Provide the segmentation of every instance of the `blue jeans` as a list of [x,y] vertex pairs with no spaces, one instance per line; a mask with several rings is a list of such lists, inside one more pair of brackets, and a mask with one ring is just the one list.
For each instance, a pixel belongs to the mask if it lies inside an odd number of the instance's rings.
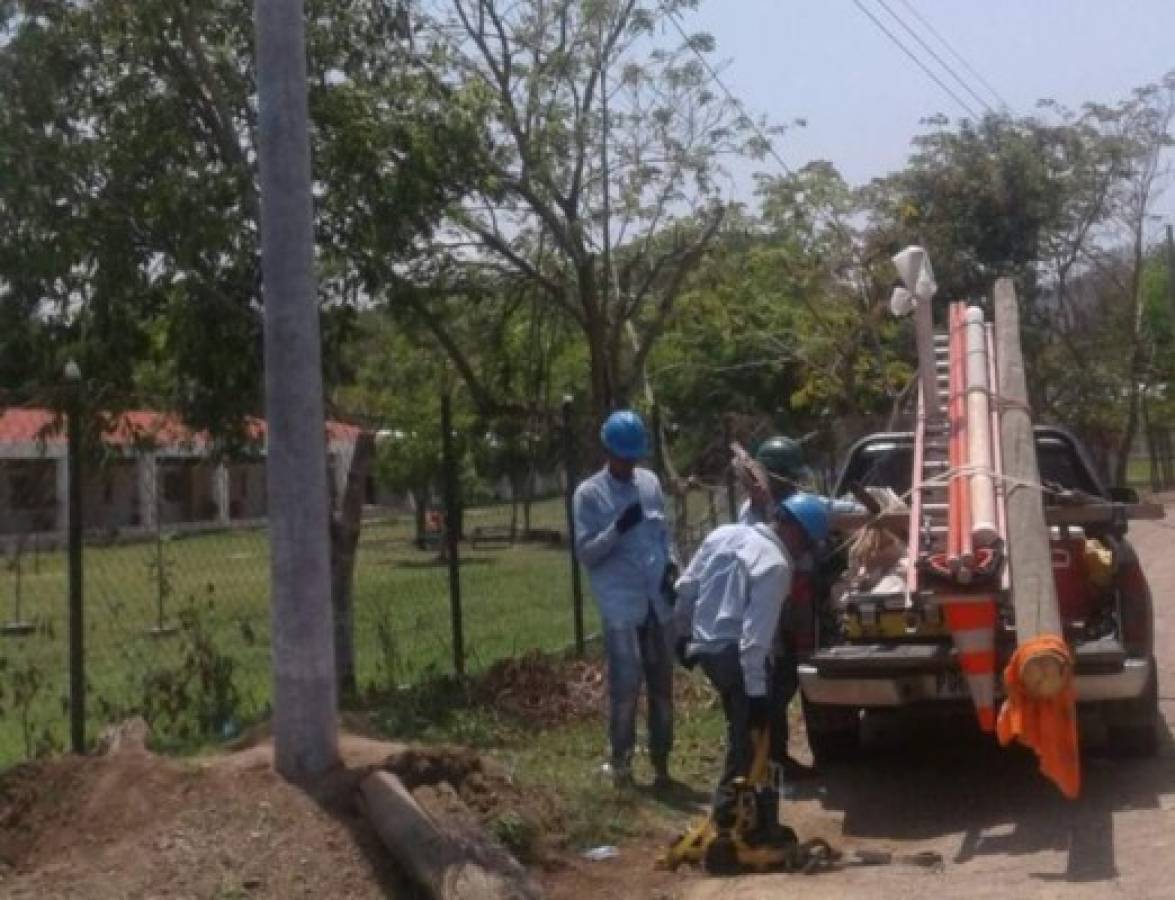
[[661,623],[651,614],[642,626],[607,628],[603,634],[608,671],[609,701],[610,709],[609,730],[612,766],[617,769],[630,768],[636,740],[636,714],[642,679],[647,683],[649,747],[652,764],[659,771],[665,769],[673,741],[673,703],[672,690],[673,662],[672,629],[670,623]]
[[772,699],[772,708],[770,745],[772,762],[782,766],[787,762],[790,725],[788,718],[789,706],[799,687],[797,667],[798,661],[794,648],[789,636],[784,636],[778,647],[770,672],[771,676],[770,692]]

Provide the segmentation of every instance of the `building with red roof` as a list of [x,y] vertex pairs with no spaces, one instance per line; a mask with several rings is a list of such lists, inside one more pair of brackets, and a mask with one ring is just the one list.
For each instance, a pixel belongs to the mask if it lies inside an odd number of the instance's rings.
[[[85,524],[88,529],[115,532],[169,528],[221,527],[264,519],[266,498],[264,468],[266,425],[263,419],[250,419],[245,432],[254,443],[254,450],[229,458],[217,453],[217,446],[206,432],[190,429],[176,415],[137,409],[105,417],[100,461],[88,466],[83,495]],[[51,532],[64,534],[67,516],[68,476],[64,422],[49,408],[0,408],[0,538]],[[333,490],[341,492],[359,428],[334,421],[326,423],[328,463]]]

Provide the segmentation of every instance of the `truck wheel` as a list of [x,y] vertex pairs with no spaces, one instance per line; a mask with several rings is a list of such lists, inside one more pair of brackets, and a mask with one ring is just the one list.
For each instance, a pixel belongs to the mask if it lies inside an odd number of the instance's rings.
[[1108,749],[1113,755],[1124,758],[1152,758],[1158,753],[1158,724],[1160,720],[1158,697],[1157,670],[1153,656],[1150,661],[1150,676],[1144,693],[1136,699],[1106,703],[1105,709]]
[[859,712],[856,708],[811,703],[804,699],[803,710],[809,745],[815,762],[819,765],[852,761],[859,756],[861,742]]

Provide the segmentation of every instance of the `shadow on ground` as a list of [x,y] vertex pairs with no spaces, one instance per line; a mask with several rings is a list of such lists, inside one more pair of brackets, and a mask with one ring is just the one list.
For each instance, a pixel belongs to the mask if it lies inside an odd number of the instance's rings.
[[819,800],[826,809],[843,813],[843,834],[848,838],[875,840],[925,840],[963,834],[953,862],[963,863],[985,855],[1022,855],[1051,850],[1068,854],[1065,873],[1036,875],[1043,881],[1082,883],[1107,881],[1119,876],[1114,851],[1113,813],[1120,810],[1159,809],[1161,795],[1175,792],[1175,748],[1170,731],[1163,724],[1159,756],[1152,759],[1116,759],[1106,754],[1096,731],[1088,734],[1091,751],[1083,754],[1083,790],[1077,801],[1068,801],[1039,773],[1035,756],[1025,748],[1000,749],[993,737],[981,734],[970,720],[915,723],[882,720],[867,723],[862,763],[825,767],[824,777],[799,795]]

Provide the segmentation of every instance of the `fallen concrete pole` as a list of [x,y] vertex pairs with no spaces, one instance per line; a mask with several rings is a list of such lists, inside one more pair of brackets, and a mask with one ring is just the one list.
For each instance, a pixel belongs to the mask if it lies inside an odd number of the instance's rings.
[[397,863],[435,900],[538,900],[542,895],[526,877],[525,870],[503,850],[465,829],[460,834],[440,824],[422,808],[397,776],[389,772],[377,771],[365,778],[360,785],[366,816]]

